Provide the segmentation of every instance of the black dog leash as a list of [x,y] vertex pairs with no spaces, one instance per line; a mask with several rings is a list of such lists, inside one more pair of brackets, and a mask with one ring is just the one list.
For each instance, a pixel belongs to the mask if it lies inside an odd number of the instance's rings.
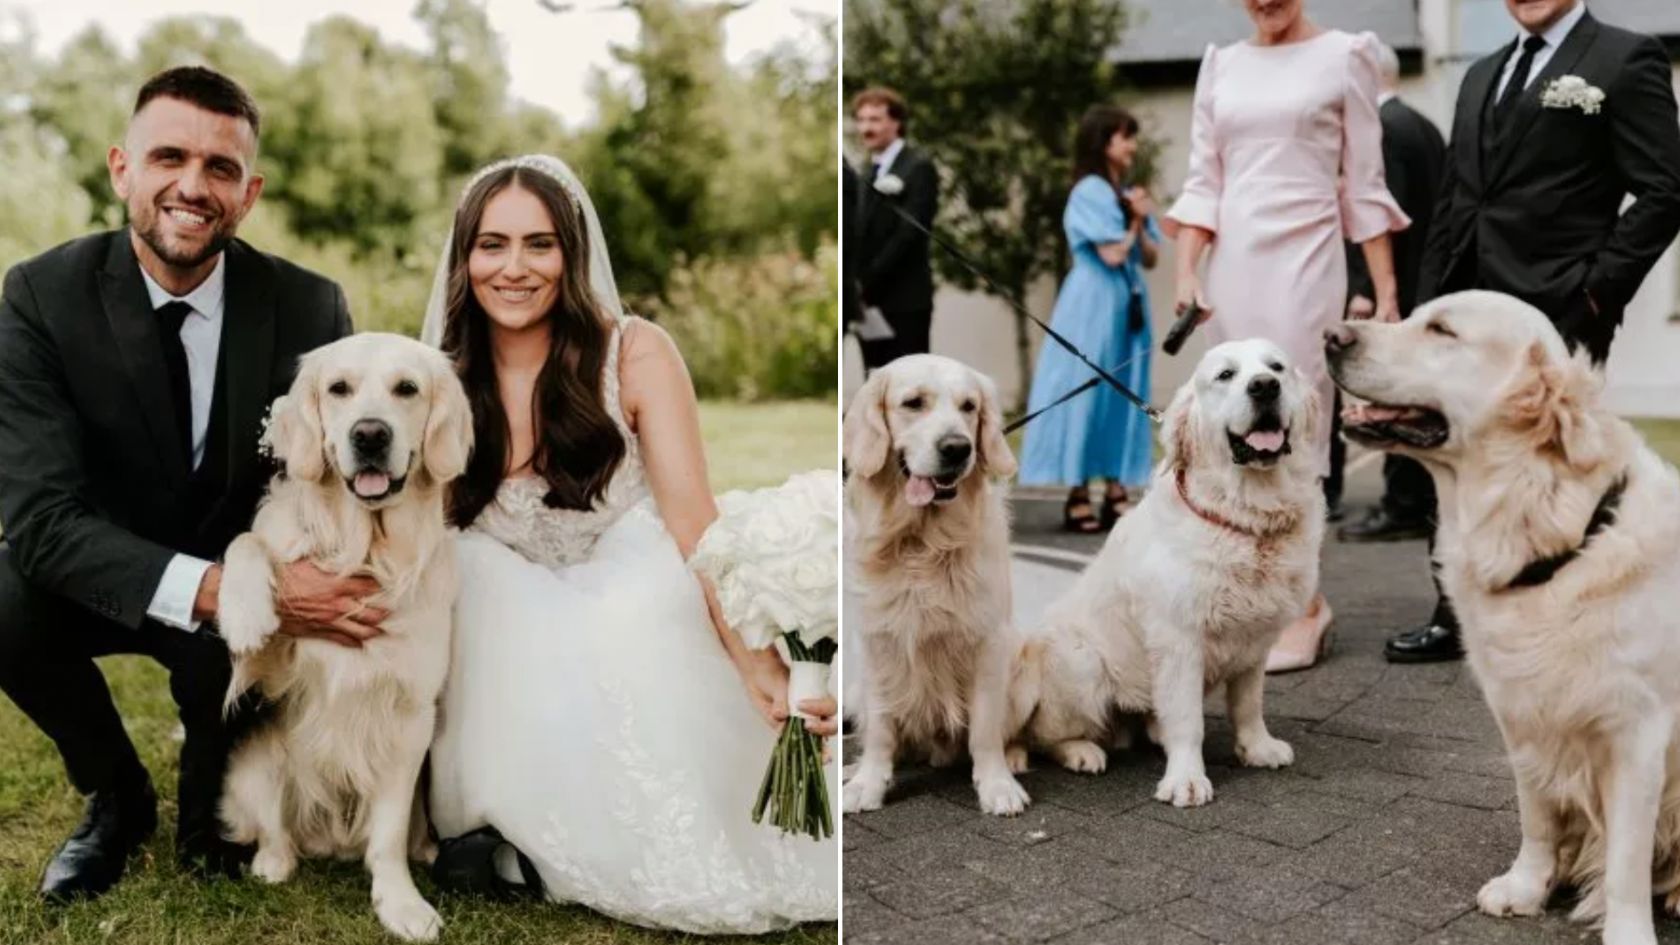
[[[1161,423],[1162,413],[1103,368],[1094,362],[1068,340],[1035,315],[1011,295],[1007,293],[992,279],[961,252],[896,204],[890,202],[885,205],[902,219],[952,256],[970,273],[986,285],[993,293],[1007,302],[1010,307],[1036,324],[1050,337],[1098,376],[1079,388],[1064,395],[1049,406],[1058,405],[1094,386],[1099,381],[1107,383],[1154,422]],[[1012,431],[1047,410],[1047,407],[1014,422],[1005,428],[1005,432]]]
[[[1078,386],[1068,391],[1050,403],[1036,410],[1024,415],[1005,425],[1002,432],[1006,435],[1024,426],[1041,415],[1097,386],[1103,382],[1103,377],[1094,377]],[[1139,352],[1120,364],[1111,369],[1111,373],[1119,373],[1140,357],[1147,353],[1146,349]],[[1156,419],[1153,414],[1146,410],[1152,419]]]

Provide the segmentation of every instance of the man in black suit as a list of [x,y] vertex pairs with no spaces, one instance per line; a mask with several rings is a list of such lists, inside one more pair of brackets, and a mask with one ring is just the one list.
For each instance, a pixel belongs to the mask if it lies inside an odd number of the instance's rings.
[[[1481,287],[1518,296],[1546,312],[1567,342],[1603,365],[1627,304],[1654,263],[1680,232],[1680,128],[1667,53],[1659,40],[1598,22],[1580,0],[1505,0],[1520,29],[1513,42],[1471,66],[1460,89],[1447,168],[1419,279],[1419,303],[1449,292]],[[1431,624],[1390,638],[1384,653],[1395,662],[1421,662],[1460,658],[1457,621],[1444,597]],[[1624,212],[1620,206],[1629,193],[1636,199]]]
[[[254,173],[259,117],[241,87],[209,69],[182,68],[160,73],[142,88],[123,144],[109,149],[109,175],[129,214],[129,227],[72,241],[9,270],[0,298],[0,688],[56,743],[74,787],[88,796],[86,818],[48,863],[39,891],[49,901],[100,895],[120,879],[127,858],[156,827],[156,796],[93,658],[114,653],[144,653],[166,666],[185,732],[179,777],[177,855],[197,874],[236,874],[242,852],[220,839],[217,807],[234,729],[221,710],[230,675],[228,650],[214,631],[221,568],[214,563],[234,536],[248,528],[269,473],[256,452],[264,410],[290,384],[299,355],[351,332],[344,294],[334,283],[234,240],[237,225],[259,197],[263,179]],[[342,616],[375,588],[364,579],[340,580],[299,563],[282,574],[283,631],[355,642],[378,633],[379,612]]]
[[[1446,159],[1446,144],[1433,122],[1398,98],[1399,60],[1393,50],[1383,45],[1379,50],[1383,83],[1379,96],[1386,183],[1396,201],[1412,221],[1411,227],[1392,236],[1401,318],[1408,317],[1417,302],[1419,274]],[[1433,480],[1418,461],[1392,454],[1384,458],[1384,492],[1378,505],[1362,520],[1339,529],[1338,536],[1344,541],[1367,542],[1425,538],[1431,533],[1434,510]],[[1374,293],[1361,251],[1349,246],[1349,318],[1369,318],[1374,312]]]
[[858,209],[861,216],[861,291],[863,307],[879,309],[893,332],[893,338],[861,341],[865,370],[879,367],[900,356],[928,352],[934,289],[928,237],[892,210],[894,205],[930,229],[937,211],[938,177],[931,160],[905,142],[909,112],[902,98],[889,89],[871,87],[853,99],[853,118],[860,139],[871,154],[870,167],[860,175],[863,186]]

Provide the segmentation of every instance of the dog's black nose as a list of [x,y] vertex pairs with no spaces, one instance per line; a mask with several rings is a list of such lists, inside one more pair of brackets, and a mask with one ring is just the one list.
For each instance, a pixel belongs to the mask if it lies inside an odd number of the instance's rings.
[[1352,326],[1345,324],[1338,324],[1325,330],[1324,335],[1325,349],[1327,354],[1332,356],[1342,353],[1351,348],[1357,343],[1357,333]]
[[970,440],[966,437],[958,435],[950,435],[940,439],[937,444],[938,453],[942,462],[948,466],[953,466],[966,462],[970,456],[973,448]]
[[1247,392],[1253,401],[1260,403],[1272,403],[1278,399],[1281,388],[1280,382],[1276,377],[1268,375],[1253,377],[1247,385]]
[[351,429],[350,436],[353,447],[358,454],[364,456],[380,456],[389,448],[392,438],[392,429],[385,421],[371,419],[363,419],[355,423]]

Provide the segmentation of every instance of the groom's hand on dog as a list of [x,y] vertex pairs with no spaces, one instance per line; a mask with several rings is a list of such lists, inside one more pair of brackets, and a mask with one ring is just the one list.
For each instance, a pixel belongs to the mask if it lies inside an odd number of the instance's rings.
[[[280,570],[275,605],[280,621],[278,632],[294,636],[326,639],[347,647],[359,648],[367,641],[382,634],[381,623],[390,616],[388,610],[365,603],[366,599],[378,593],[381,587],[371,578],[359,575],[342,577],[323,571],[307,560],[286,565]],[[215,620],[222,568],[213,564],[202,581],[194,610],[195,620]]]
[[281,619],[279,632],[298,637],[324,638],[348,647],[360,647],[367,641],[382,634],[381,624],[389,615],[390,611],[364,603],[366,599],[379,593],[380,587],[372,578],[360,575],[341,577],[319,569],[311,562],[299,560],[280,569],[276,599],[276,610]]

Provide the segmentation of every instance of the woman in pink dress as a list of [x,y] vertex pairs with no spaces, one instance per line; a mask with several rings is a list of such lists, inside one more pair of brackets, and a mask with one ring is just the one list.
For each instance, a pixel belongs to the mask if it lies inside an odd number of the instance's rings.
[[[1263,336],[1281,345],[1317,387],[1324,411],[1331,409],[1334,393],[1323,360],[1322,332],[1342,319],[1348,286],[1343,241],[1360,243],[1375,285],[1377,319],[1398,320],[1399,313],[1389,234],[1410,225],[1385,185],[1377,102],[1379,71],[1375,36],[1320,29],[1304,16],[1302,0],[1242,0],[1256,30],[1253,38],[1205,52],[1195,92],[1189,172],[1181,194],[1164,221],[1167,234],[1177,241],[1176,300],[1181,311],[1193,299],[1207,311],[1210,341]],[[1285,630],[1268,661],[1269,672],[1309,667],[1327,651],[1332,612],[1320,593],[1305,616]],[[1318,450],[1328,471],[1329,423],[1323,423],[1316,442],[1299,447]],[[1196,273],[1206,250],[1206,282]]]

